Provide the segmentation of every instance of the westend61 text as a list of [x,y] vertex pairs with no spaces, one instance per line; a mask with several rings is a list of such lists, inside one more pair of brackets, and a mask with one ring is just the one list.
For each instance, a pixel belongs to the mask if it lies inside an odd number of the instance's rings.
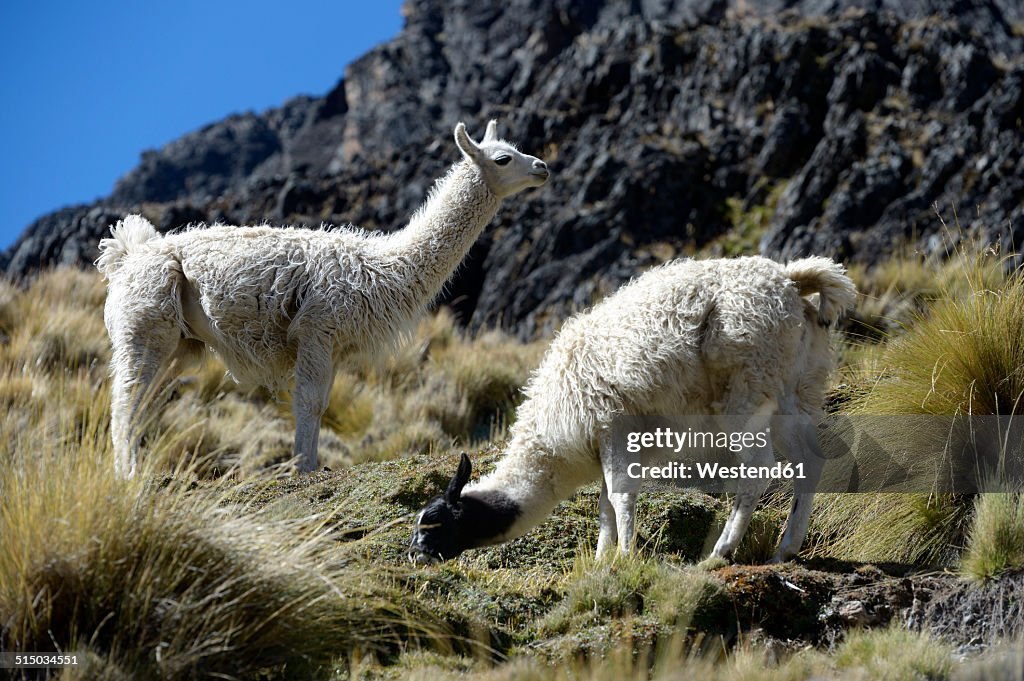
[[699,462],[692,464],[673,462],[658,466],[646,466],[633,462],[627,468],[627,475],[634,479],[675,480],[725,480],[748,479],[777,479],[781,480],[804,479],[804,463],[777,462],[770,466],[754,466],[743,464],[724,466],[718,463]]

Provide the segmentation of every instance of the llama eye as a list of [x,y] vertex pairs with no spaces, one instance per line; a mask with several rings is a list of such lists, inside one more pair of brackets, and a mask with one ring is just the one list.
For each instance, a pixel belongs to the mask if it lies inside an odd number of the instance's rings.
[[511,160],[511,156],[507,155],[501,155],[493,161],[498,165],[503,166],[507,165]]

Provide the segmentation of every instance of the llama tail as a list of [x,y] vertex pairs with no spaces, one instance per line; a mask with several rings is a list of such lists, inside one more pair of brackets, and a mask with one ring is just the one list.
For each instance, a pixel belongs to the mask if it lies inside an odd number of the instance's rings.
[[815,293],[819,294],[818,311],[818,321],[824,325],[834,324],[855,305],[857,296],[855,284],[846,274],[842,265],[824,257],[810,257],[788,263],[784,268],[786,275],[796,284],[801,296],[807,296]]
[[112,237],[102,239],[99,244],[100,255],[95,262],[97,269],[107,278],[119,269],[127,255],[138,250],[149,241],[160,236],[151,223],[140,215],[128,215],[111,228]]

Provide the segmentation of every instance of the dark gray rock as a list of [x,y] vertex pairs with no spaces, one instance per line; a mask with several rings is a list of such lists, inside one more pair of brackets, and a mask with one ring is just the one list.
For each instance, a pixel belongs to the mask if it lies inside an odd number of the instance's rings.
[[260,164],[281,148],[279,136],[266,119],[250,113],[231,117],[172,142],[159,151],[144,151],[139,165],[117,183],[111,196],[112,201],[127,204],[149,201],[160,202],[186,198],[198,201],[207,201],[222,194],[235,183],[251,174]]
[[338,84],[323,98],[299,97],[265,113],[231,116],[150,153],[120,181],[109,199],[43,216],[0,261],[15,278],[56,262],[89,262],[107,226],[128,211],[141,209],[165,231],[196,222],[346,224],[385,230],[400,228],[422,201],[431,184],[456,157],[450,130],[461,119],[478,135],[489,117],[499,117],[502,133],[547,161],[555,174],[546,187],[508,201],[441,297],[471,326],[501,325],[525,337],[549,333],[565,315],[588,305],[661,259],[715,245],[734,225],[736,203],[770,217],[765,233],[749,235],[772,257],[787,258],[813,253],[869,262],[892,251],[893,244],[916,238],[916,248],[943,250],[938,212],[952,225],[955,205],[964,234],[1020,250],[1024,227],[1024,42],[1018,37],[1024,14],[1016,0],[606,0],[510,0],[504,3],[474,3],[467,0],[408,0],[404,31],[351,64]]

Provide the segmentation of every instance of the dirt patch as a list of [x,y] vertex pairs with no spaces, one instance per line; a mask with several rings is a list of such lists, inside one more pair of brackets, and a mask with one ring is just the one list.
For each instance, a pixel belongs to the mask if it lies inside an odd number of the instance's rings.
[[915,582],[915,599],[910,610],[905,616],[904,623],[913,628],[926,628],[939,637],[962,646],[992,645],[999,639],[1015,639],[1024,634],[1024,574],[1006,575],[997,581],[984,585],[977,585],[951,576],[923,577]]
[[713,573],[723,581],[727,595],[731,600],[737,631],[759,631],[765,636],[785,641],[798,640],[830,648],[840,641],[848,629],[884,627],[893,624],[917,630],[926,630],[954,645],[981,647],[993,645],[1000,639],[1018,637],[1024,634],[1024,574],[1009,575],[987,585],[976,584],[950,573],[913,573],[905,566],[840,563],[833,561],[828,564],[815,563],[774,566],[728,566]]

